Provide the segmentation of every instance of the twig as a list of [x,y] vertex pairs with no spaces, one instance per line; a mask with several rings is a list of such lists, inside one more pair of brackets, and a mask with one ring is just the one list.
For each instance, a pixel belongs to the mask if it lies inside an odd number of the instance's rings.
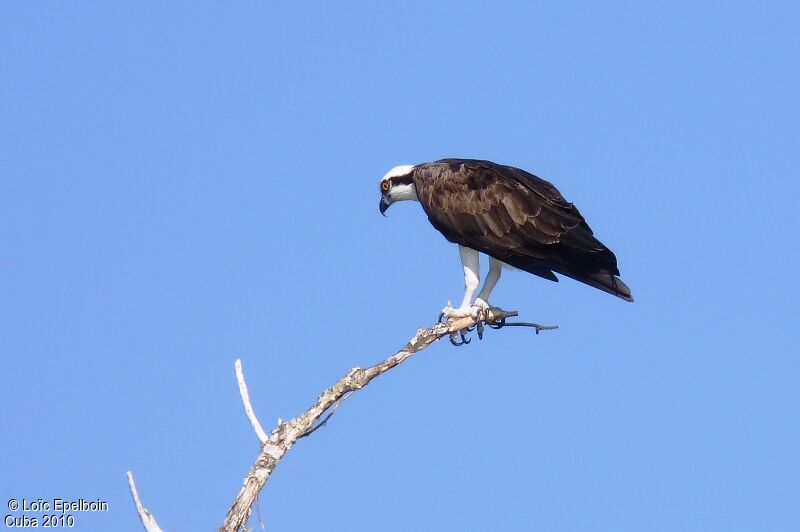
[[262,444],[267,443],[268,437],[259,421],[255,415],[252,407],[246,382],[244,378],[241,360],[237,359],[235,362],[235,371],[240,394],[246,415],[252,426],[257,436]]
[[377,377],[390,370],[439,339],[460,333],[482,322],[488,325],[504,323],[505,318],[517,316],[517,312],[504,310],[492,307],[482,314],[480,318],[467,317],[456,318],[444,323],[439,323],[427,329],[420,329],[408,343],[396,353],[382,362],[366,369],[358,367],[351,369],[348,373],[320,395],[315,403],[301,415],[291,420],[280,423],[265,442],[260,453],[244,481],[243,485],[228,512],[220,531],[227,532],[236,532],[245,526],[253,505],[260,491],[283,456],[298,440],[323,424],[331,416],[332,412],[320,424],[316,423],[331,407],[342,401],[345,396],[364,387]]
[[138,513],[146,532],[162,532],[153,515],[145,508],[140,499],[134,480],[132,473],[128,470],[127,475],[128,485]]
[[505,323],[505,326],[512,326],[533,327],[537,336],[541,331],[548,330],[553,330],[558,329],[558,325],[541,325],[536,323],[522,322],[514,322],[510,323]]
[[[537,323],[527,322],[508,322],[503,320],[497,323],[492,323],[488,324],[490,328],[499,329],[505,327],[515,326],[518,327],[529,327],[534,328],[537,335],[544,330],[553,330],[558,329],[558,325],[542,325]],[[480,332],[481,323],[477,324]]]

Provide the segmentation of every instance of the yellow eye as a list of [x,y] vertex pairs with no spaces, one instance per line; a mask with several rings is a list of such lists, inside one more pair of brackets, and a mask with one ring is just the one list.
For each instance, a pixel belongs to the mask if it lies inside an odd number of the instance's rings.
[[390,183],[387,181],[382,181],[380,185],[380,189],[384,192],[388,192],[390,188]]

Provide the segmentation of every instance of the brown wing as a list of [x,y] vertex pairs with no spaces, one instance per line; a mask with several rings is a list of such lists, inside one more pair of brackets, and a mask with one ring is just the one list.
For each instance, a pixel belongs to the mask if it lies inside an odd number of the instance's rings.
[[481,251],[510,265],[557,282],[554,271],[631,301],[630,289],[615,276],[619,274],[615,255],[598,240],[576,207],[565,200],[552,184],[523,170],[486,161],[446,159],[415,166],[414,179],[418,197],[431,223],[450,241]]

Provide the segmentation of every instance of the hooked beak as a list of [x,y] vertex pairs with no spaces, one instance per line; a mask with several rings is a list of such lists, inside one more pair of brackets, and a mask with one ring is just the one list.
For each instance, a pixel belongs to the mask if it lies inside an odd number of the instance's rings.
[[381,198],[379,205],[379,209],[382,215],[386,217],[385,212],[389,207],[391,204],[387,199],[385,195],[384,194]]

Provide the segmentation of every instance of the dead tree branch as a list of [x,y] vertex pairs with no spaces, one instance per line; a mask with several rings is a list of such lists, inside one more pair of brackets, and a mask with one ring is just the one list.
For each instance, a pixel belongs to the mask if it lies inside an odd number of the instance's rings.
[[127,474],[128,485],[138,513],[146,532],[162,532],[154,517],[144,506],[140,499],[134,480],[132,473],[129,471]]
[[268,438],[255,414],[250,401],[248,389],[244,377],[241,360],[237,359],[235,363],[235,368],[238,385],[244,409],[247,417],[262,444],[266,443]]
[[[253,505],[260,491],[283,456],[299,439],[309,434],[326,422],[341,402],[350,394],[364,387],[374,379],[398,365],[439,339],[448,336],[456,346],[468,342],[463,334],[476,326],[482,337],[484,324],[496,328],[513,324],[504,322],[509,317],[517,316],[517,312],[491,308],[476,317],[455,318],[445,323],[439,323],[427,329],[420,329],[402,349],[382,362],[368,368],[355,367],[333,385],[322,393],[314,404],[302,414],[288,421],[281,421],[266,440],[260,436],[263,432],[249,407],[240,365],[237,360],[237,372],[246,412],[263,444],[262,450],[251,467],[241,489],[229,510],[220,531],[225,532],[236,532],[245,527]],[[537,333],[548,328],[535,324],[525,324],[536,328]],[[333,410],[321,421],[319,421],[333,406]],[[461,343],[455,343],[457,335],[461,336]]]

